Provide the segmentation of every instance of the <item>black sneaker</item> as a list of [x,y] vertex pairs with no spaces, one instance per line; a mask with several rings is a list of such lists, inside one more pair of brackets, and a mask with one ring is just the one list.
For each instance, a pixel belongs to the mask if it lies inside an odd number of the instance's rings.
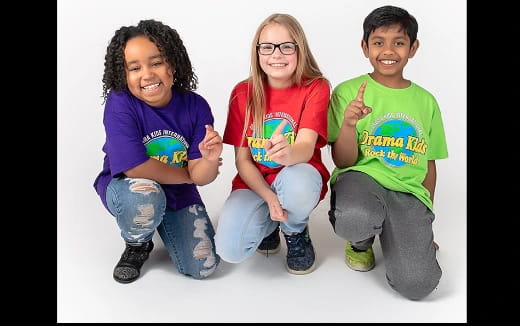
[[280,251],[280,244],[279,229],[280,231],[279,224],[272,233],[263,239],[258,248],[257,247],[257,252],[259,252],[267,255],[268,256],[270,254],[274,254]]
[[311,273],[315,266],[315,252],[308,231],[308,225],[300,234],[288,235],[284,234],[287,246],[287,269],[290,273],[299,275]]
[[130,243],[126,242],[126,247],[119,261],[115,267],[113,273],[113,278],[117,281],[121,283],[129,283],[134,281],[138,278],[140,274],[140,270],[143,264],[148,258],[149,254],[152,250],[154,245],[151,239],[150,241],[143,243]]

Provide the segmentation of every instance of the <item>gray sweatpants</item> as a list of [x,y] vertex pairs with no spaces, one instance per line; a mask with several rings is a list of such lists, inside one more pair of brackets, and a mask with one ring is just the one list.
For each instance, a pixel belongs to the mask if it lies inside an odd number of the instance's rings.
[[433,213],[419,200],[413,195],[408,193],[393,191],[383,187],[367,174],[356,171],[348,171],[339,175],[336,181],[331,187],[331,207],[329,213],[329,219],[337,235],[351,242],[353,246],[359,249],[367,249],[372,245],[375,235],[379,235],[380,242],[385,264],[387,280],[390,286],[402,295],[413,300],[418,300],[423,298],[433,291],[439,282],[442,273],[436,258],[436,253],[433,243],[433,236],[432,223],[435,217]]

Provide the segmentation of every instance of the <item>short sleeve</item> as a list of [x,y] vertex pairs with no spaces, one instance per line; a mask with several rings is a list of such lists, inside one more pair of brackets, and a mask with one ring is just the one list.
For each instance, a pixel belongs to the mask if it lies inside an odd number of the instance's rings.
[[124,172],[145,162],[149,159],[145,148],[142,143],[142,137],[139,131],[137,117],[134,111],[129,108],[132,104],[128,97],[123,94],[116,95],[110,93],[105,106],[103,121],[106,135],[105,151],[110,161],[110,169],[112,177]]

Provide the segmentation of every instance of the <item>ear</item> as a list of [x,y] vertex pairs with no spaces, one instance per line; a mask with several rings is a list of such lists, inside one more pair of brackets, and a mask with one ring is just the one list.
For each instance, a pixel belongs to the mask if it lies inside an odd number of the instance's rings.
[[173,77],[175,73],[175,66],[169,62],[167,60],[168,68],[168,73],[172,75]]
[[361,44],[362,50],[364,54],[364,55],[367,59],[369,56],[369,51],[367,41],[366,43],[363,39],[361,42]]
[[408,58],[413,58],[419,46],[419,40],[415,40],[410,49],[410,50]]

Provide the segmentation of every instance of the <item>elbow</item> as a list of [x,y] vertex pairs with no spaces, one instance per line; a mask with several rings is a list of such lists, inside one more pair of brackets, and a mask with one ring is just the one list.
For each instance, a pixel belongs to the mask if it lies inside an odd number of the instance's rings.
[[352,162],[344,160],[334,159],[333,157],[333,161],[336,167],[340,169],[342,169],[350,167],[355,164]]
[[210,181],[202,181],[198,182],[194,182],[195,185],[198,186],[204,186],[212,182]]
[[132,168],[130,169],[123,172],[123,173],[126,177],[131,178],[139,178],[143,177],[142,173],[139,173],[138,169],[136,168]]
[[217,175],[215,174],[214,176],[208,177],[207,176],[203,178],[192,177],[193,184],[197,185],[198,186],[204,186],[208,184],[209,184],[215,180]]
[[357,160],[357,156],[355,157],[347,157],[339,155],[335,155],[334,151],[332,154],[332,158],[333,162],[337,168],[342,169],[350,167],[354,165],[356,165],[355,164]]

